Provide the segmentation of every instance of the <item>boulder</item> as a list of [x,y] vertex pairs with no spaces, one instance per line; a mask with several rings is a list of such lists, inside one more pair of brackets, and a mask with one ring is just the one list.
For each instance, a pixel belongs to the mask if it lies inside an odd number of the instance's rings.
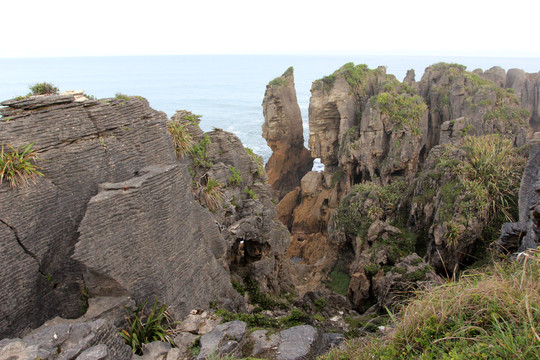
[[242,347],[247,339],[246,335],[247,325],[245,322],[236,320],[234,321],[222,324],[216,327],[210,332],[202,336],[200,340],[201,346],[200,352],[196,360],[203,360],[211,355],[222,354],[226,354],[237,355],[241,354]]
[[276,358],[279,360],[298,360],[315,358],[316,356],[321,354],[322,350],[326,347],[326,342],[324,337],[320,330],[308,325],[302,325],[289,328],[280,332],[280,343],[277,351]]
[[90,322],[73,322],[58,318],[45,324],[21,339],[5,339],[0,341],[0,359],[18,359],[22,360],[47,359],[81,360],[86,359],[129,360],[132,355],[131,350],[120,337],[116,328],[106,321],[102,319]]

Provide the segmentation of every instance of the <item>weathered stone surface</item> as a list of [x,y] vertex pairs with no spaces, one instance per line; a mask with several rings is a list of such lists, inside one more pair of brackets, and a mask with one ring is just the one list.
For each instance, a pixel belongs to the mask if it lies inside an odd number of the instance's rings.
[[219,183],[220,200],[219,205],[212,209],[212,215],[226,241],[227,246],[225,256],[218,256],[218,260],[230,268],[232,273],[239,274],[240,279],[248,278],[258,283],[260,290],[264,292],[269,291],[277,295],[284,291],[290,291],[291,287],[285,256],[290,240],[290,235],[284,225],[278,220],[273,191],[266,181],[267,177],[264,168],[262,158],[253,153],[248,153],[236,135],[217,129],[202,136],[207,141],[206,150],[207,166],[191,166],[194,173],[196,198],[205,207],[205,188],[210,178]]
[[262,105],[265,121],[262,127],[263,135],[273,152],[266,165],[266,169],[268,176],[268,182],[277,193],[280,200],[285,194],[294,189],[300,184],[300,180],[312,167],[312,159],[310,153],[304,146],[303,128],[300,109],[298,105],[294,83],[293,69],[289,68],[285,73],[268,84],[265,93]]
[[[208,306],[209,302],[221,298],[235,299],[240,304],[241,300],[230,284],[229,275],[216,259],[223,256],[225,245],[217,227],[192,198],[188,190],[192,184],[186,168],[178,165],[162,166],[152,166],[141,170],[138,177],[119,183],[105,183],[100,186],[101,191],[89,201],[87,210],[79,228],[80,235],[73,257],[86,266],[85,278],[100,279],[92,282],[99,286],[88,289],[91,294],[106,296],[110,293],[128,292],[138,301],[157,298],[169,305],[172,312],[178,317],[195,308]],[[169,254],[165,259],[162,254]]]
[[311,90],[312,94],[309,106],[309,147],[314,158],[321,158],[321,162],[327,166],[333,166],[337,165],[337,150],[339,146],[339,142],[343,136],[345,131],[355,125],[356,121],[356,114],[359,107],[352,93],[349,85],[345,79],[340,77],[336,79],[332,87],[328,90],[322,81],[314,83]]
[[143,355],[141,356],[133,357],[142,360],[165,360],[170,350],[172,349],[170,344],[165,342],[153,341],[155,342],[148,343],[143,346]]
[[540,211],[539,201],[540,197],[540,133],[536,132],[529,144],[529,157],[522,176],[519,194],[519,221],[515,223],[504,223],[501,230],[501,235],[497,243],[497,248],[500,252],[508,254],[518,251],[523,251],[540,246],[540,229],[539,225]]
[[249,340],[253,343],[253,349],[251,353],[251,356],[259,358],[262,358],[266,356],[270,356],[277,351],[280,340],[279,334],[273,334],[269,335],[267,330],[257,330],[250,334]]
[[317,328],[307,325],[293,327],[280,332],[281,341],[280,342],[276,358],[280,360],[298,360],[315,358],[326,345],[324,336]]
[[76,360],[106,360],[110,359],[109,355],[109,351],[106,345],[102,344],[101,344],[90,347],[86,350],[77,357]]
[[217,316],[212,312],[208,311],[202,311],[192,310],[188,316],[183,319],[179,327],[179,331],[186,332],[201,335],[205,334],[209,332],[218,325],[221,323],[222,318]]
[[[126,102],[113,99],[99,101],[73,102],[73,96],[49,96],[36,99],[22,100],[25,104],[11,104],[10,110],[17,112],[6,121],[0,121],[0,129],[3,144],[8,144],[16,148],[33,142],[40,159],[37,163],[44,175],[35,184],[19,189],[12,189],[5,181],[0,188],[0,261],[5,264],[0,271],[0,278],[10,280],[0,283],[0,336],[20,334],[23,329],[33,328],[56,315],[73,318],[81,315],[82,267],[70,257],[78,237],[78,226],[85,213],[88,200],[98,192],[98,184],[109,181],[113,182],[127,180],[144,167],[151,164],[169,164],[174,162],[174,153],[165,126],[165,115],[151,109],[146,101],[135,97]],[[28,104],[34,110],[25,110]]]
[[98,320],[91,322],[78,322],[74,323],[58,318],[33,331],[22,339],[7,339],[0,341],[0,359],[33,359],[63,359],[67,360],[82,359],[101,359],[130,360],[132,355],[131,349],[125,344],[118,334],[117,329],[105,320]]
[[246,339],[246,334],[247,324],[244,322],[236,320],[231,322],[225,323],[218,326],[208,333],[202,336],[200,341],[201,345],[200,353],[197,357],[197,360],[203,360],[213,354],[229,354],[236,355],[240,354],[243,343]]

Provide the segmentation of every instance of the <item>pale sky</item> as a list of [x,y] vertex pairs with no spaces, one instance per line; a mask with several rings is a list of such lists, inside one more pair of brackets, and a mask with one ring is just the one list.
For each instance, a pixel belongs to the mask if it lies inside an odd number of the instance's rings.
[[0,35],[0,57],[89,56],[118,55],[234,54],[397,54],[424,55],[529,56],[540,57],[539,26],[537,20],[540,13],[540,0],[487,1],[463,0],[440,1],[436,0],[380,0],[363,1],[329,0],[325,1],[285,0],[190,0],[186,1],[144,0],[93,0],[89,1],[59,0],[10,0],[2,3],[2,17]]

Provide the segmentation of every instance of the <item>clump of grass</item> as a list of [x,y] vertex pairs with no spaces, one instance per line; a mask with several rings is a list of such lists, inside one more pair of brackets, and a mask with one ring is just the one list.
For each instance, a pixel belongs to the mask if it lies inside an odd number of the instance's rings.
[[135,309],[127,308],[131,315],[127,318],[128,328],[121,331],[120,335],[124,340],[132,349],[135,354],[142,355],[142,348],[144,344],[156,341],[167,342],[174,346],[173,336],[176,334],[174,328],[177,323],[171,317],[167,310],[167,306],[164,304],[159,307],[157,298],[150,312],[146,311],[146,300]]
[[29,88],[31,92],[29,95],[49,95],[58,94],[59,90],[57,87],[52,84],[46,82],[42,82],[40,83],[34,83],[36,84],[30,86]]
[[193,147],[193,138],[184,124],[183,124],[178,121],[170,120],[167,125],[168,131],[172,139],[177,156],[180,158]]
[[344,348],[332,351],[321,359],[457,359],[540,359],[540,281],[540,250],[530,250],[523,255],[526,260],[509,264],[497,264],[484,270],[463,275],[458,282],[448,283],[420,294],[418,298],[403,308],[400,313],[393,317],[396,326],[386,339],[362,340],[350,341]]
[[521,170],[525,164],[526,160],[513,145],[511,141],[495,134],[478,137],[467,136],[464,141],[464,149],[467,153],[466,161],[460,162],[457,168],[467,191],[474,196],[477,206],[488,209],[492,218],[500,211],[508,221],[513,221],[510,210],[517,205],[516,194],[519,188],[521,176]]
[[204,201],[208,207],[209,211],[215,212],[223,200],[223,193],[221,184],[216,180],[212,178],[208,178],[206,184],[202,190],[202,194]]
[[35,178],[43,175],[36,164],[38,158],[32,144],[31,144],[17,148],[7,145],[10,150],[7,150],[3,144],[0,148],[0,184],[5,180],[9,182],[11,187],[15,188],[18,187],[25,186],[31,182],[35,184]]

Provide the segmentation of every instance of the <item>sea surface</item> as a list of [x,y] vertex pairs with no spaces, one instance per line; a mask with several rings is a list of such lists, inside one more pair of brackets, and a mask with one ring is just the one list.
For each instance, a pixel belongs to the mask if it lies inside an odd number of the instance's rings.
[[468,70],[479,68],[486,70],[494,66],[500,66],[507,70],[511,68],[520,68],[528,72],[540,72],[540,58],[419,56],[371,55],[332,56],[246,55],[183,55],[175,56],[92,57],[0,59],[0,101],[27,94],[29,85],[45,81],[54,84],[62,90],[82,90],[99,98],[114,97],[116,93],[144,96],[153,108],[165,112],[170,118],[177,110],[186,109],[202,116],[201,128],[209,132],[214,126],[237,134],[244,144],[267,160],[272,153],[261,136],[263,120],[261,105],[267,83],[280,75],[290,66],[294,67],[296,91],[303,118],[306,142],[308,131],[308,109],[311,85],[313,81],[330,74],[347,62],[363,63],[372,68],[382,65],[387,67],[387,73],[394,74],[401,82],[408,69],[416,69],[416,80],[420,80],[425,68],[430,65],[442,61],[466,65]]

